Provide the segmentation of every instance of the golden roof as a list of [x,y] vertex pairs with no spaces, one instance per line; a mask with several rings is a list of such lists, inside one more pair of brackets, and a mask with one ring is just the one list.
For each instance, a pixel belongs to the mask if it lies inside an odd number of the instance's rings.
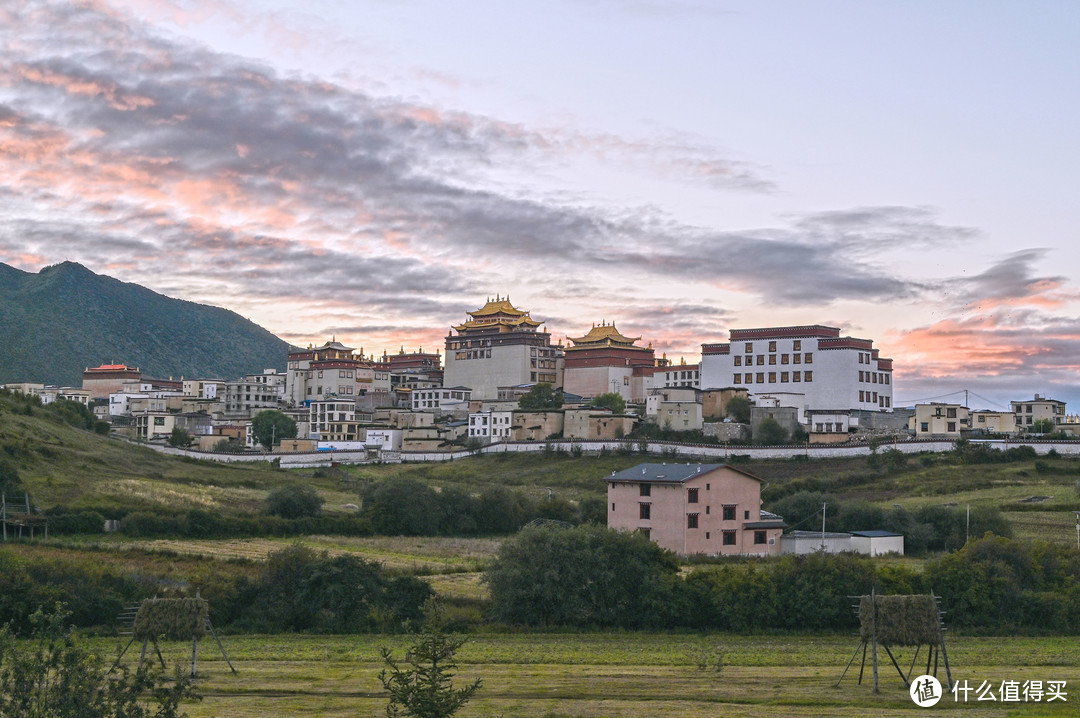
[[460,325],[456,325],[451,328],[459,332],[466,330],[496,326],[501,327],[506,327],[510,329],[521,327],[539,327],[543,322],[533,320],[527,316],[523,316],[518,318],[506,318],[502,317],[488,318],[477,320],[470,320]]
[[590,331],[585,336],[576,338],[571,337],[567,338],[576,345],[589,344],[622,345],[631,346],[642,337],[629,338],[623,335],[618,331],[614,323],[608,324],[604,321],[601,325],[594,325]]
[[489,298],[484,306],[476,311],[469,312],[467,313],[475,318],[491,316],[500,314],[517,317],[528,317],[530,312],[520,310],[514,307],[510,302],[509,297],[501,298],[497,296],[495,300]]

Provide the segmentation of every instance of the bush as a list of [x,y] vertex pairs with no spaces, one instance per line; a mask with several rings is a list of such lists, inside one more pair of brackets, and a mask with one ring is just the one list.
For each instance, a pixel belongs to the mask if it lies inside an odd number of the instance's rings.
[[679,567],[676,557],[638,533],[624,533],[597,526],[570,528],[539,526],[528,528],[503,542],[482,579],[490,588],[492,616],[497,620],[512,624],[543,626],[658,628],[676,625],[687,616],[687,595],[678,574]]
[[315,490],[309,487],[295,484],[291,484],[276,490],[270,494],[267,500],[267,514],[288,519],[295,519],[320,515],[324,501]]
[[400,630],[422,619],[422,605],[432,594],[429,584],[414,577],[390,578],[378,563],[365,561],[352,555],[331,556],[326,552],[317,553],[306,547],[295,545],[271,554],[256,584],[256,599],[239,621],[240,626],[264,632],[301,631],[325,633],[354,633],[381,630]]

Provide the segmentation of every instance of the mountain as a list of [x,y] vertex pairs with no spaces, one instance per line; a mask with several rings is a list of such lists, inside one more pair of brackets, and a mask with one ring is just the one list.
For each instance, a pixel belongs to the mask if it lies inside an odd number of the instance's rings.
[[170,298],[138,285],[96,274],[78,263],[66,262],[29,274],[0,262],[0,382],[29,382],[81,386],[83,369],[113,362],[140,368],[144,374],[159,378],[175,377],[233,379],[268,368],[284,369],[289,344],[233,312],[221,308]]

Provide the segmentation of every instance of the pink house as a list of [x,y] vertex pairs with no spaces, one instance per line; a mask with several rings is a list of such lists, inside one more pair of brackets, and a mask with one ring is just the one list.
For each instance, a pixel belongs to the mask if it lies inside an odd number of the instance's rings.
[[642,532],[661,546],[681,555],[695,554],[771,555],[780,554],[782,532],[787,524],[770,514],[762,518],[760,494],[763,480],[743,470],[724,464],[662,464],[646,463],[611,475],[608,479],[608,526],[615,529]]

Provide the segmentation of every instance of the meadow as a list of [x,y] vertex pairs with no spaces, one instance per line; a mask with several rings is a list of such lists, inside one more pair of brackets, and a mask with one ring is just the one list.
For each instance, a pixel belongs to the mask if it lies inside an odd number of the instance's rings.
[[[811,716],[913,716],[921,713],[883,653],[878,694],[873,694],[869,660],[862,685],[857,684],[858,661],[839,687],[834,687],[859,640],[856,635],[741,636],[721,634],[558,633],[480,633],[472,635],[459,653],[458,681],[484,680],[483,688],[459,716],[644,718],[740,716],[796,717]],[[336,716],[383,716],[387,699],[377,676],[382,667],[378,649],[389,646],[400,659],[409,638],[405,636],[247,636],[224,636],[224,645],[240,674],[232,675],[210,641],[200,647],[198,687],[205,699],[185,707],[191,717]],[[997,688],[1004,680],[1066,680],[1067,702],[1011,703],[976,701],[974,693],[963,703],[947,695],[935,709],[971,716],[1075,716],[1080,689],[1080,643],[1073,638],[949,637],[948,650],[954,678],[975,687],[987,680]],[[190,660],[190,644],[173,643],[162,647],[170,664]],[[101,651],[113,654],[116,640],[96,639]],[[910,649],[897,656],[905,670],[910,665]]]

